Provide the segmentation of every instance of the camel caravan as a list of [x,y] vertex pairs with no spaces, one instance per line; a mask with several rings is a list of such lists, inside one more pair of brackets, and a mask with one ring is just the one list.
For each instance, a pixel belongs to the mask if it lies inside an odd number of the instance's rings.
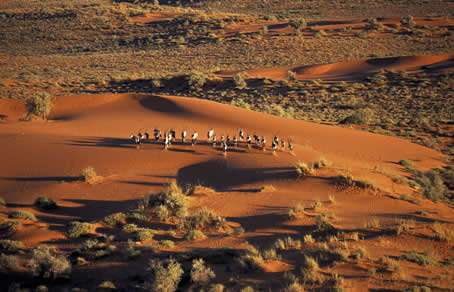
[[[222,135],[218,137],[214,129],[210,128],[207,132],[207,136],[206,144],[210,145],[215,149],[221,150],[225,154],[231,150],[241,148],[253,149],[251,148],[259,149],[263,151],[267,151],[267,141],[265,136],[260,136],[255,133],[253,134],[247,134],[241,129],[238,130],[238,135],[231,136],[229,135]],[[133,134],[129,137],[132,144],[134,144],[139,149],[141,144],[162,144],[164,150],[168,150],[173,144],[188,145],[195,146],[199,141],[199,133],[194,130],[189,140],[187,130],[183,130],[182,129],[179,142],[177,139],[177,133],[174,129],[170,129],[164,132],[157,128],[154,128],[152,138],[146,130],[144,133],[140,132],[136,135]],[[271,141],[271,151],[274,155],[278,151],[283,151],[287,150],[291,153],[293,153],[293,143],[291,138],[284,139],[275,135]]]

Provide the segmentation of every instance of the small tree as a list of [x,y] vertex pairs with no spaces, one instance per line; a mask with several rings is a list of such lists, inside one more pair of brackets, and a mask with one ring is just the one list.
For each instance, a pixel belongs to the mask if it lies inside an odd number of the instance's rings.
[[35,93],[31,98],[27,100],[26,104],[29,116],[30,115],[34,115],[44,119],[47,119],[53,107],[53,102],[51,96],[47,93]]
[[32,257],[29,263],[29,267],[34,274],[43,278],[48,278],[55,279],[61,277],[66,277],[70,275],[71,269],[71,264],[65,256],[59,254],[55,248],[48,246],[39,246],[32,251]]

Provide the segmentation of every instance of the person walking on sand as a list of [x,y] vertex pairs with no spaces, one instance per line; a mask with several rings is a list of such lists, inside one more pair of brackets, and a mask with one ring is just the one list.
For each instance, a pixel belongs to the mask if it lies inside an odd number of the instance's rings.
[[224,156],[227,155],[228,147],[228,146],[227,142],[223,142],[223,146],[222,144]]
[[186,141],[187,135],[187,131],[185,130],[184,129],[181,133],[181,142],[184,144]]
[[293,152],[294,147],[293,149],[293,143],[291,139],[288,139],[288,148],[290,152]]
[[213,137],[215,133],[213,128],[210,128],[207,133],[207,137],[208,143],[212,142]]
[[276,152],[278,143],[277,143],[275,139],[273,139],[272,142],[272,150],[273,156]]
[[248,149],[251,149],[252,139],[250,135],[248,134],[246,138],[246,141]]
[[244,141],[244,133],[243,129],[240,128],[239,131],[239,141],[242,142]]
[[198,137],[198,133],[196,130],[192,135],[191,140],[192,146],[194,146],[197,142]]
[[158,143],[161,135],[160,130],[157,128],[155,128],[153,132],[154,138],[154,142],[157,143]]
[[164,150],[167,150],[169,147],[171,142],[170,139],[171,136],[170,133],[165,133],[164,144]]
[[266,138],[263,136],[262,135],[260,143],[263,151],[266,151]]

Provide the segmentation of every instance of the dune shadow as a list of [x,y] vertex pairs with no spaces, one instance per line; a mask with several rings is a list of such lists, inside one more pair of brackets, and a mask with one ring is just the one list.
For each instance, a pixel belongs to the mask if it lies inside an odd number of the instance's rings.
[[90,138],[84,138],[75,140],[71,140],[64,144],[73,146],[94,147],[103,147],[124,148],[132,148],[130,149],[136,148],[136,145],[132,144],[130,139],[128,138],[120,138],[100,137],[94,137]]
[[169,99],[162,97],[154,95],[150,95],[148,96],[139,98],[139,103],[144,107],[150,110],[163,113],[186,114],[188,113],[188,110],[182,107],[175,102]]
[[30,177],[0,177],[0,180],[4,180],[22,182],[74,182],[79,181],[82,179],[78,176],[32,176]]
[[177,183],[182,186],[189,185],[204,185],[215,189],[218,191],[228,191],[237,186],[245,184],[270,180],[276,180],[295,179],[297,175],[293,167],[250,168],[238,168],[229,166],[227,161],[222,159],[212,160],[187,166],[180,169],[177,173]]
[[128,184],[140,185],[147,186],[153,186],[164,187],[168,185],[168,183],[164,182],[157,182],[141,181],[123,180],[119,180],[121,181],[116,181],[118,182]]

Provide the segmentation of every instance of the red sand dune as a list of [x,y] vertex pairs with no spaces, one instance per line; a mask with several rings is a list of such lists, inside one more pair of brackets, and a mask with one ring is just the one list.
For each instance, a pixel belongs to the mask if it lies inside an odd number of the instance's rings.
[[[281,215],[301,201],[307,205],[317,198],[326,203],[329,195],[335,195],[337,204],[329,206],[329,212],[335,212],[337,225],[343,228],[359,228],[373,215],[386,223],[423,209],[444,222],[453,222],[452,210],[444,203],[434,203],[423,199],[423,204],[417,205],[392,198],[397,195],[415,191],[404,185],[395,185],[389,175],[406,175],[397,161],[410,158],[420,170],[443,165],[443,155],[436,151],[396,138],[356,130],[287,119],[194,98],[140,94],[102,94],[58,97],[50,122],[22,122],[10,119],[0,124],[0,140],[2,159],[0,166],[0,190],[9,205],[0,211],[5,215],[12,209],[24,209],[33,212],[39,218],[39,223],[27,222],[13,237],[31,246],[41,243],[53,243],[60,247],[74,247],[74,242],[64,238],[65,225],[72,220],[100,220],[106,215],[135,208],[138,199],[151,192],[162,189],[168,182],[199,183],[215,188],[218,192],[189,198],[192,206],[207,206],[247,230],[241,237],[214,237],[201,241],[179,243],[174,251],[190,250],[194,248],[244,248],[247,241],[255,245],[267,247],[279,237],[300,234],[301,225],[314,224],[314,219],[309,216],[301,222],[289,222]],[[295,144],[294,156],[285,151],[273,155],[268,151],[239,149],[225,155],[202,142],[194,147],[187,145],[176,145],[164,152],[162,145],[144,144],[138,150],[129,141],[128,136],[138,131],[155,127],[165,130],[172,127],[178,130],[198,130],[204,139],[207,128],[213,127],[219,134],[235,134],[240,127],[247,131],[265,135],[270,142],[272,135],[294,138]],[[351,172],[355,177],[370,181],[386,192],[373,193],[357,190],[340,190],[331,183],[330,177],[346,171]],[[370,255],[376,257],[412,246],[430,246],[440,254],[449,255],[450,251],[438,247],[437,242],[419,238],[406,239],[399,237],[400,242],[385,247],[371,245],[368,249]],[[305,179],[296,179],[293,166],[297,161],[312,162],[323,156],[334,164]],[[121,274],[115,269],[103,269],[103,278],[125,281],[144,266],[143,262],[132,260]],[[92,165],[104,179],[100,184],[91,185],[78,181],[80,169]],[[32,204],[36,197],[44,195],[56,200],[61,208],[46,212],[37,210]],[[263,268],[267,276],[290,269],[296,262],[276,262],[267,262]],[[272,185],[274,190],[256,191],[262,187]],[[83,282],[85,276],[79,273],[73,277]],[[0,113],[4,113],[5,107],[0,107]]]
[[218,72],[219,76],[224,77],[228,77],[241,72],[250,78],[267,78],[275,80],[281,80],[288,78],[288,71],[294,71],[298,80],[312,80],[316,79],[325,80],[353,80],[363,78],[374,73],[379,72],[384,70],[412,72],[424,71],[430,73],[439,73],[452,71],[454,67],[454,54],[444,54],[442,55],[412,56],[383,58],[354,61],[349,61],[327,64],[307,65],[295,67],[283,67],[264,69],[257,69],[240,72]]

